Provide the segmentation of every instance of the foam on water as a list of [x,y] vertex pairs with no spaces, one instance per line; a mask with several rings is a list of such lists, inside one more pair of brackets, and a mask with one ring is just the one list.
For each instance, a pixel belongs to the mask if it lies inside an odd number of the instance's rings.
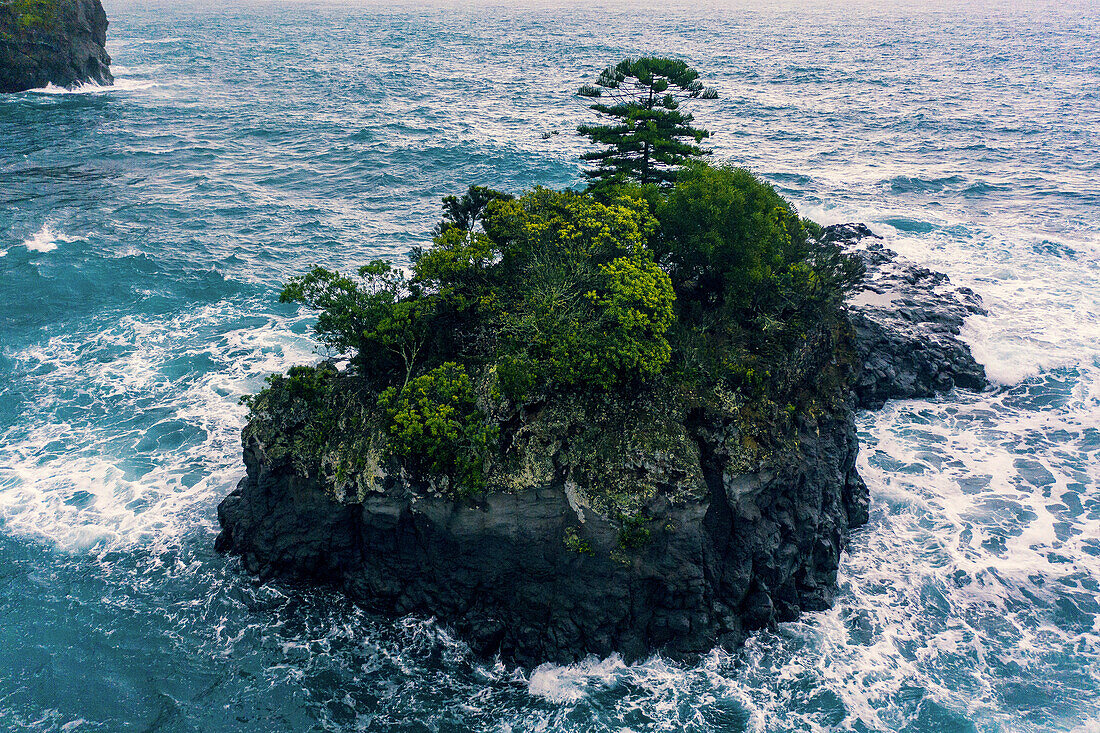
[[239,303],[218,303],[172,319],[126,316],[90,336],[59,336],[9,355],[33,400],[35,420],[9,427],[0,439],[0,525],[10,534],[42,538],[67,551],[102,553],[150,543],[170,545],[198,519],[207,519],[209,506],[239,477],[239,430],[246,410],[236,402],[241,395],[256,391],[266,375],[281,368],[289,357],[306,363],[314,359],[312,343],[291,331],[296,319],[263,318],[261,325],[241,313]]
[[42,253],[46,253],[57,249],[58,245],[62,243],[71,243],[79,241],[87,241],[82,237],[72,237],[56,232],[50,224],[44,224],[42,228],[33,235],[22,242],[22,246],[31,251]]
[[63,87],[49,83],[44,87],[28,90],[25,94],[34,95],[95,95],[119,92],[131,92],[149,90],[160,85],[153,81],[117,76],[112,84],[102,84],[92,81],[85,82],[71,87]]

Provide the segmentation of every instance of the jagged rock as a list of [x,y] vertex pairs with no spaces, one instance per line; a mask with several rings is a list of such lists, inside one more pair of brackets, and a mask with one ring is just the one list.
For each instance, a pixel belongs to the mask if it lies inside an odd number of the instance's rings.
[[11,93],[44,87],[50,84],[69,88],[84,83],[110,84],[114,82],[109,67],[111,60],[105,49],[108,20],[100,0],[19,0],[13,3],[0,4],[0,93]]
[[856,339],[856,348],[863,366],[854,386],[858,406],[865,409],[879,409],[890,399],[926,398],[956,387],[979,391],[989,386],[985,371],[959,336],[965,319],[972,315],[986,315],[980,297],[969,288],[953,286],[946,275],[911,263],[883,246],[879,237],[863,224],[844,224],[827,227],[825,237],[860,255],[866,264],[867,274],[860,291],[851,297],[849,302]]

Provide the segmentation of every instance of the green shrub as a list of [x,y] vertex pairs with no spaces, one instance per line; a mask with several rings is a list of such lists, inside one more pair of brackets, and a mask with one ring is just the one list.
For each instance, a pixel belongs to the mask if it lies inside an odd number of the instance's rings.
[[618,542],[619,548],[625,551],[638,550],[644,548],[649,542],[652,536],[652,531],[649,526],[650,520],[643,515],[619,515],[620,526],[618,536]]
[[318,319],[313,329],[322,343],[341,352],[351,352],[364,374],[384,383],[395,377],[408,381],[430,358],[434,341],[441,335],[433,319],[438,303],[438,297],[408,298],[409,284],[404,273],[387,262],[377,260],[359,269],[357,280],[317,266],[305,276],[291,279],[281,292],[280,301],[302,303],[318,311]]
[[638,253],[629,258],[621,257],[599,268],[603,276],[602,289],[590,291],[587,296],[598,308],[601,339],[600,348],[593,354],[599,361],[597,367],[600,383],[605,387],[612,387],[616,380],[637,376],[644,378],[656,376],[670,360],[671,348],[665,334],[673,321],[673,305],[675,297],[669,277],[646,254]]
[[292,366],[286,374],[272,374],[266,380],[268,386],[256,395],[243,397],[240,402],[248,406],[265,432],[275,439],[268,447],[268,457],[276,461],[288,455],[304,473],[309,473],[309,466],[319,459],[340,431],[342,412],[341,406],[334,399],[333,384],[338,372],[329,364],[323,363],[317,366]]
[[448,479],[454,495],[472,495],[484,490],[486,483],[485,464],[497,437],[498,427],[489,424],[483,411],[478,408],[471,381],[462,365],[448,362],[422,376],[412,380],[402,388],[390,387],[380,394],[379,405],[386,414],[390,453],[403,461],[415,473],[425,478],[439,476]]
[[24,31],[33,28],[49,30],[56,24],[58,15],[57,0],[15,0],[6,8],[0,7],[0,19],[5,15],[9,15],[15,26],[14,30]]
[[590,544],[587,540],[580,537],[577,527],[568,527],[565,531],[563,537],[563,543],[569,550],[578,554],[591,556],[595,554]]
[[807,253],[807,236],[800,219],[791,206],[769,186],[745,169],[696,165],[684,169],[659,212],[663,235],[656,245],[658,261],[669,269],[679,297],[685,305],[701,309],[721,306],[734,318],[752,309],[773,285],[773,278],[791,263],[803,260]]
[[670,349],[665,333],[672,321],[673,292],[667,275],[654,264],[646,244],[656,225],[644,200],[619,197],[606,205],[587,195],[539,189],[516,200],[491,206],[485,221],[486,232],[498,243],[502,256],[497,275],[498,293],[496,317],[498,368],[504,390],[514,389],[513,397],[537,384],[549,388],[584,388],[611,390],[653,377],[669,361]]

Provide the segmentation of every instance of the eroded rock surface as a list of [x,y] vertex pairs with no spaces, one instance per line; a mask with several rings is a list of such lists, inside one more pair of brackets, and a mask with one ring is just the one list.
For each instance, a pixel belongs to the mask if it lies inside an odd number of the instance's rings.
[[[563,477],[520,492],[492,492],[474,501],[458,502],[424,493],[394,476],[360,501],[340,503],[318,477],[297,474],[287,459],[272,462],[254,432],[246,437],[247,476],[218,509],[223,529],[217,547],[241,555],[246,570],[261,576],[303,577],[334,583],[366,606],[389,615],[417,614],[439,618],[482,655],[500,654],[505,660],[527,666],[618,652],[631,661],[657,651],[678,657],[740,643],[748,630],[796,618],[801,611],[825,609],[831,603],[839,560],[852,528],[867,521],[867,490],[854,468],[857,446],[850,410],[799,426],[799,450],[777,470],[735,475],[723,469],[727,458],[704,447],[701,464],[705,485],[702,497],[670,501],[674,479],[658,463],[634,467],[665,487],[648,501],[645,540],[624,548],[620,528],[576,499]],[[735,436],[699,435],[706,445],[720,447]]]

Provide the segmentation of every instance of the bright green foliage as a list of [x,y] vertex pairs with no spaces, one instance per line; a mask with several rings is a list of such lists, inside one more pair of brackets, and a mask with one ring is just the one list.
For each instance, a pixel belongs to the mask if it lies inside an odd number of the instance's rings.
[[589,542],[585,539],[581,538],[576,527],[568,527],[563,534],[563,544],[571,551],[580,555],[586,555],[590,556],[595,554]]
[[569,259],[580,263],[589,258],[606,261],[622,255],[629,255],[645,247],[649,235],[654,231],[656,224],[644,202],[628,199],[619,199],[609,204],[599,203],[589,196],[572,192],[537,188],[521,198],[491,206],[484,222],[486,233],[500,245],[504,258],[504,269],[512,270],[538,263],[533,260]]
[[671,348],[664,335],[673,322],[673,305],[675,296],[669,277],[645,254],[639,253],[629,258],[621,257],[599,268],[604,277],[602,292],[591,291],[586,295],[597,307],[601,315],[600,321],[608,347],[599,355],[603,360],[602,369],[610,375],[636,374],[642,377],[655,377],[668,362],[671,355]]
[[[510,286],[500,290],[496,318],[502,358],[499,372],[505,393],[516,399],[524,395],[526,387],[538,384],[546,388],[584,387],[610,390],[655,376],[669,359],[670,348],[664,334],[671,323],[674,294],[667,276],[653,262],[645,243],[657,225],[643,201],[622,198],[606,206],[585,195],[539,189],[519,199],[492,207],[484,225],[499,244],[503,256],[499,266],[501,280]],[[532,375],[525,382],[523,372]]]
[[13,0],[9,4],[0,2],[0,30],[11,31],[24,31],[32,29],[39,29],[48,30],[54,26],[57,21],[58,15],[57,0]]
[[463,366],[449,362],[411,381],[400,389],[392,386],[381,393],[378,404],[385,412],[392,454],[404,460],[413,471],[423,477],[446,477],[455,495],[472,495],[485,489],[485,465],[498,433],[497,426],[488,424],[485,414],[478,407],[471,381]]
[[604,70],[593,85],[582,86],[578,93],[582,96],[606,99],[611,103],[595,103],[591,109],[611,119],[608,125],[579,125],[578,131],[606,149],[585,154],[582,159],[596,163],[596,167],[585,172],[595,186],[631,180],[644,184],[672,185],[678,167],[691,159],[707,153],[698,144],[710,134],[704,129],[692,127],[693,116],[680,110],[681,101],[700,98],[709,99],[718,97],[714,90],[704,88],[697,72],[682,61],[666,58],[644,57],[625,60]]

